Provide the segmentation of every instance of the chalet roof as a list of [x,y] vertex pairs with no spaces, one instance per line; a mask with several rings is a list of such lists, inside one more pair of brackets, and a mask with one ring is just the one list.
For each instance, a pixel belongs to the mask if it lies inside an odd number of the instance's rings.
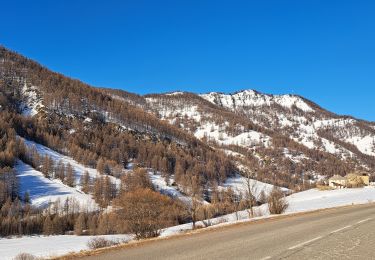
[[350,173],[346,175],[345,174],[345,178],[354,178],[360,176],[359,174],[355,173]]
[[346,178],[339,175],[335,175],[333,176],[328,180],[335,181],[341,181],[346,180]]

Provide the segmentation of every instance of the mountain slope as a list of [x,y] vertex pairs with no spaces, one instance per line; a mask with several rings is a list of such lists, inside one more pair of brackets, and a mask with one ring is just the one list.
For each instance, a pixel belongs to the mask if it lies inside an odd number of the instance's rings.
[[[130,162],[140,167],[145,167],[162,173],[163,178],[168,179],[172,178],[187,191],[199,186],[200,193],[207,192],[211,186],[224,182],[227,177],[235,174],[236,168],[225,154],[214,149],[189,133],[160,119],[153,114],[103,89],[95,88],[81,82],[51,71],[37,63],[0,46],[0,118],[12,135],[3,134],[2,138],[10,138],[17,145],[8,147],[9,140],[5,141],[0,154],[4,151],[4,160],[0,156],[0,167],[14,167],[18,158],[36,168],[45,172],[47,178],[56,175],[58,163],[54,158],[39,158],[44,156],[38,149],[34,151],[18,140],[17,136],[44,146],[64,156],[68,156],[84,167],[92,168],[104,177],[109,176],[119,179],[126,174],[125,168]],[[108,206],[118,191],[111,191],[112,188],[106,189],[104,194],[96,183],[90,183],[90,192],[101,206]],[[129,93],[130,98],[142,100],[144,98]],[[52,165],[51,170],[46,170],[48,160]],[[71,164],[79,173],[77,164]],[[67,182],[67,177],[62,176],[62,181]]]
[[139,96],[135,99],[128,95],[121,95],[118,90],[112,94],[155,114],[160,118],[190,133],[218,150],[223,150],[226,154],[234,156],[238,168],[252,171],[261,180],[287,187],[301,187],[302,179],[312,182],[334,174],[345,174],[354,170],[373,172],[374,168],[375,133],[373,123],[345,116],[339,116],[323,109],[314,103],[298,96],[292,95],[269,95],[250,90],[246,90],[231,94],[215,93],[196,95],[192,93],[181,92],[147,95],[143,99]]
[[[179,92],[141,96],[120,90],[94,88],[81,82],[50,71],[37,63],[4,48],[0,48],[1,93],[3,98],[2,113],[4,118],[18,118],[11,125],[18,135],[49,147],[89,167],[98,168],[100,173],[120,177],[129,161],[156,170],[183,186],[199,185],[204,192],[209,192],[213,186],[223,184],[228,177],[251,172],[252,177],[261,181],[292,189],[304,189],[325,177],[337,174],[344,174],[355,170],[373,172],[375,168],[375,127],[372,123],[350,117],[338,116],[299,96],[291,95],[269,95],[250,90],[227,94],[213,92],[199,95],[193,93]],[[195,175],[198,179],[195,185],[191,180]]]

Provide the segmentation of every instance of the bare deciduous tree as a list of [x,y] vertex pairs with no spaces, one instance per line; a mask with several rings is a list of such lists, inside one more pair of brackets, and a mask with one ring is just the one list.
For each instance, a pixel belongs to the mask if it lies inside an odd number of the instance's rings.
[[268,197],[268,203],[270,214],[281,214],[285,212],[289,205],[285,198],[285,195],[280,188],[276,187],[274,187]]

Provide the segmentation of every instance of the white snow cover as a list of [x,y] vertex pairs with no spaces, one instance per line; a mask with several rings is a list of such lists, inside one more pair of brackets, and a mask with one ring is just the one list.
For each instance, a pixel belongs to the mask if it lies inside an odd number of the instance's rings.
[[14,238],[8,239],[6,238],[0,239],[0,250],[1,254],[0,258],[3,260],[11,260],[16,256],[21,253],[28,253],[38,257],[52,257],[67,254],[71,252],[76,252],[89,249],[87,245],[88,241],[95,237],[102,237],[109,240],[115,241],[124,242],[133,238],[129,235],[115,235],[93,236],[57,235],[59,236],[30,236],[18,238]]
[[[308,125],[302,123],[297,126],[298,128],[297,133],[298,131],[298,137],[290,137],[295,141],[311,149],[315,149],[316,148],[329,153],[334,154],[341,154],[342,158],[346,158],[346,156],[353,156],[353,153],[345,148],[326,139],[319,136],[317,132],[318,128],[328,125],[329,119],[324,121],[317,121],[316,124],[306,124]],[[317,142],[321,144],[321,146],[317,147]],[[335,125],[338,122],[334,122]]]
[[54,202],[59,199],[62,203],[68,198],[74,198],[79,203],[83,210],[93,210],[97,208],[97,205],[91,196],[82,192],[75,188],[67,186],[57,179],[51,180],[47,178],[40,172],[34,169],[30,166],[26,164],[19,160],[15,168],[19,179],[20,189],[20,194],[23,195],[27,192],[29,192],[32,205],[38,207],[44,208],[48,206],[50,202]]
[[[191,205],[192,202],[191,198],[183,194],[178,190],[177,191],[177,187],[167,185],[167,184],[164,178],[159,174],[155,174],[151,171],[147,172],[149,173],[150,179],[155,189],[161,193],[162,194],[167,195],[173,198],[176,198],[188,205]],[[170,184],[174,182],[173,177],[169,180]]]
[[212,122],[206,122],[199,127],[194,134],[197,138],[201,139],[204,137],[215,140],[218,144],[229,145],[238,145],[244,147],[250,147],[254,145],[260,145],[267,147],[270,145],[271,139],[270,137],[259,132],[251,130],[240,134],[235,136],[228,135],[225,131],[225,126],[220,126]]
[[[248,115],[253,121],[262,125],[262,123],[258,122],[256,117],[252,118],[252,114],[261,115],[270,120],[274,123],[275,127],[295,127],[296,129],[293,136],[291,138],[311,149],[316,148],[329,153],[339,155],[344,159],[355,155],[345,148],[319,136],[317,131],[326,127],[338,129],[339,135],[336,137],[345,142],[355,145],[360,152],[371,156],[375,156],[375,136],[371,134],[352,134],[357,133],[361,130],[355,126],[357,120],[350,118],[315,118],[315,116],[309,117],[300,115],[279,113],[272,115],[258,111],[255,112],[250,110]],[[314,112],[314,109],[300,97],[293,95],[270,95],[259,93],[253,90],[245,90],[232,94],[225,94],[214,92],[199,95],[203,98],[213,103],[230,109],[234,111],[240,108],[246,112],[246,107],[270,106],[273,104],[277,104],[287,108],[291,108],[295,106],[305,112]],[[202,130],[198,130],[198,135],[201,135]],[[272,116],[277,116],[276,122]],[[238,142],[238,138],[232,142]],[[321,144],[318,148],[317,144]]]
[[[173,119],[178,116],[180,117],[184,117],[186,116],[193,119],[198,122],[202,121],[201,120],[201,114],[199,110],[197,105],[180,105],[172,107],[164,106],[159,106],[159,100],[154,98],[146,98],[146,101],[156,107],[158,107],[158,111],[162,119],[170,119],[170,123],[173,123]],[[175,95],[182,94],[182,92],[177,94],[172,94]]]
[[[54,162],[57,163],[61,160],[65,165],[69,164],[73,167],[75,176],[75,187],[69,187],[64,184],[58,179],[51,179],[45,178],[43,174],[21,161],[20,160],[15,168],[19,177],[20,185],[20,193],[22,197],[27,190],[30,195],[32,205],[43,208],[47,207],[50,202],[54,202],[59,199],[63,201],[67,198],[74,198],[80,203],[82,210],[95,210],[97,205],[91,195],[83,193],[79,184],[82,175],[84,175],[85,171],[88,171],[91,179],[95,179],[99,174],[96,169],[89,168],[79,163],[70,157],[61,154],[47,147],[32,141],[22,138],[26,146],[30,147],[35,147],[38,153],[43,156],[47,155],[51,157]],[[109,176],[112,182],[119,186],[120,184],[120,180],[115,178],[116,177]]]
[[[233,191],[239,194],[240,192],[243,196],[247,194],[246,193],[248,188],[247,183],[247,179],[244,177],[237,174],[236,176],[227,178],[227,179],[223,185],[219,186],[219,189],[226,189],[230,187]],[[274,185],[251,179],[250,182],[251,191],[256,198],[260,198],[259,197],[262,191],[264,191],[265,195],[267,195],[271,192],[274,187]],[[290,190],[286,188],[282,188],[282,190],[286,192]]]
[[201,94],[200,96],[205,99],[215,104],[219,104],[225,107],[230,108],[234,108],[239,106],[244,107],[253,107],[266,105],[270,106],[273,102],[287,108],[292,108],[293,105],[306,112],[313,112],[314,110],[301,98],[297,96],[291,95],[272,95],[262,94],[257,92],[253,90],[245,90],[232,94],[225,94],[213,92],[206,94]]
[[164,94],[168,96],[173,96],[180,95],[184,94],[184,92],[178,91],[174,92]]
[[294,162],[300,162],[304,159],[308,159],[309,158],[305,156],[305,155],[301,153],[297,155],[292,154],[287,148],[284,148],[283,155],[284,153],[284,156]]
[[358,150],[364,154],[370,155],[371,156],[375,156],[375,136],[372,136],[368,135],[368,136],[361,137],[363,136],[354,136],[346,140],[348,142],[355,145],[358,149]]
[[28,116],[33,116],[37,114],[41,108],[45,107],[44,106],[41,99],[38,95],[37,88],[34,86],[28,86],[26,82],[25,82],[21,92],[24,98],[24,102],[22,105],[22,111],[23,115]]
[[[52,158],[52,160],[56,163],[57,163],[61,160],[64,164],[68,164],[68,163],[73,167],[76,180],[76,183],[79,183],[81,176],[84,175],[85,171],[89,171],[90,178],[96,178],[99,174],[96,169],[91,168],[87,167],[76,161],[72,158],[68,156],[63,155],[47,147],[35,142],[22,138],[24,141],[25,145],[29,147],[30,148],[35,147],[38,153],[43,156],[47,155]],[[115,178],[116,177],[108,176],[110,177],[112,182],[117,184],[118,185],[120,184],[120,180]]]
[[286,212],[298,212],[309,211],[319,209],[335,207],[348,205],[355,204],[361,204],[373,202],[375,201],[375,188],[370,186],[370,187],[359,188],[353,189],[343,189],[320,191],[317,189],[313,189],[293,194],[287,197],[289,203],[289,207]]

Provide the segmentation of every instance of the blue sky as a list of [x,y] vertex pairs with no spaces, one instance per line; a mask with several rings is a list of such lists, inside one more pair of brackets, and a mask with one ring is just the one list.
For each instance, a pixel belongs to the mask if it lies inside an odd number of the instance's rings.
[[44,1],[12,1],[1,1],[0,30],[0,44],[38,61],[51,69],[96,86],[118,88],[142,94],[178,90],[197,92],[207,92],[212,91],[231,92],[242,89],[255,89],[262,92],[277,94],[288,93],[299,94],[338,114],[348,114],[375,122],[375,1],[347,0],[294,0],[212,1],[179,0],[89,1],[84,0]]

